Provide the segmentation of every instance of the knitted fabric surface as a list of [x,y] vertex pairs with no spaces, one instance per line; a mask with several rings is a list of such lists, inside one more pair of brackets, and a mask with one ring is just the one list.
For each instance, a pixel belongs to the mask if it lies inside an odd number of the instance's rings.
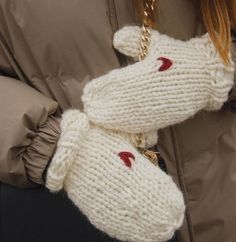
[[[181,122],[189,118],[201,110],[219,110],[228,97],[228,94],[233,84],[234,66],[232,60],[230,65],[226,66],[216,50],[208,34],[186,41],[176,40],[165,35],[161,35],[156,31],[152,29],[151,36],[151,41],[148,56],[142,61],[118,70],[114,70],[105,75],[94,80],[85,87],[83,98],[85,106],[85,111],[88,115],[90,120],[106,128],[114,129],[126,132],[137,133],[147,132],[158,129]],[[140,39],[140,27],[125,27],[116,33],[114,37],[114,46],[122,53],[137,58],[139,53]]]
[[61,126],[61,136],[58,142],[58,147],[47,173],[47,187],[52,191],[57,191],[64,188],[70,198],[88,218],[92,224],[109,235],[123,241],[144,242],[158,242],[169,240],[173,235],[175,230],[179,228],[183,220],[185,207],[182,195],[170,176],[165,173],[159,168],[143,157],[130,143],[128,136],[120,133],[103,129],[90,123],[85,114],[77,110],[69,110],[63,114]]

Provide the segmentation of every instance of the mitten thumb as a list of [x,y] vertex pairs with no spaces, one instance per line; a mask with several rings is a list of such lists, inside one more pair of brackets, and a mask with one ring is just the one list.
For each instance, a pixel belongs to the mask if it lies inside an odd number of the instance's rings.
[[121,53],[126,55],[130,57],[137,58],[139,54],[141,30],[140,27],[134,26],[127,26],[129,27],[125,27],[118,31],[114,34],[113,43],[114,47]]
[[75,159],[81,144],[86,136],[89,129],[90,128],[89,121],[85,113],[83,113],[78,110],[69,110],[64,113],[62,117],[61,126],[61,135],[58,141],[56,152],[48,169],[46,183],[46,187],[50,190],[55,192],[61,190],[63,187],[64,180],[70,168],[72,163]]

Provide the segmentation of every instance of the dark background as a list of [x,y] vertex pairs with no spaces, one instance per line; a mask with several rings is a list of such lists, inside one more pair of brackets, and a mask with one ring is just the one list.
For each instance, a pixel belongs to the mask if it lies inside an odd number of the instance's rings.
[[0,187],[0,240],[2,242],[69,242],[112,242],[117,241],[110,238],[103,233],[94,228],[88,221],[70,201],[63,193],[55,195],[50,193],[45,188],[31,189],[20,189],[3,184],[1,184]]
[[62,193],[55,195],[48,192],[45,188],[29,189],[20,189],[3,184],[0,183],[0,242],[71,242],[117,242],[119,241],[109,238],[108,236],[94,228],[88,221],[70,201],[64,193]]

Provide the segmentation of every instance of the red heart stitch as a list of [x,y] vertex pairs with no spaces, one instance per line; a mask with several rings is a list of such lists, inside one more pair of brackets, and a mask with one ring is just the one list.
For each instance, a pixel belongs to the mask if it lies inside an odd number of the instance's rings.
[[135,156],[130,152],[128,152],[124,151],[126,152],[121,152],[118,154],[119,156],[124,162],[127,167],[131,168],[132,164],[130,159],[131,159],[135,160]]
[[161,60],[163,63],[159,69],[160,72],[164,71],[170,68],[173,64],[173,62],[169,59],[164,57],[160,57],[156,60]]

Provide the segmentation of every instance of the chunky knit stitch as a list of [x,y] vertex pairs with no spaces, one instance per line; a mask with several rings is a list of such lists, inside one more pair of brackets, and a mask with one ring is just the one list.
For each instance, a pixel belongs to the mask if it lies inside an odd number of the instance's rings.
[[[224,102],[227,100],[228,94],[233,84],[234,67],[232,61],[228,67],[223,62],[207,34],[199,38],[194,38],[188,41],[184,41],[176,40],[165,35],[162,35],[153,29],[151,39],[151,45],[149,51],[149,55],[142,61],[118,70],[114,70],[105,75],[94,80],[88,84],[84,90],[83,100],[85,105],[85,110],[90,120],[106,128],[114,129],[130,133],[140,133],[158,129],[184,121],[196,113],[201,110],[215,110],[220,109]],[[139,48],[140,28],[136,27],[126,27],[116,33],[114,37],[114,46],[123,53],[137,58]],[[163,69],[164,65],[168,64],[165,59],[169,60],[173,64]]]
[[[147,160],[131,145],[127,135],[124,135],[91,125],[85,115],[77,110],[71,110],[64,113],[63,117],[61,138],[59,139],[57,151],[48,170],[47,177],[47,187],[52,191],[59,191],[62,187],[66,190],[69,197],[80,209],[97,228],[118,239],[126,241],[141,242],[158,242],[165,241],[171,238],[174,232],[182,224],[185,206],[182,195],[170,176],[166,174]],[[122,151],[125,159],[129,159],[130,165],[127,165],[122,158]]]

